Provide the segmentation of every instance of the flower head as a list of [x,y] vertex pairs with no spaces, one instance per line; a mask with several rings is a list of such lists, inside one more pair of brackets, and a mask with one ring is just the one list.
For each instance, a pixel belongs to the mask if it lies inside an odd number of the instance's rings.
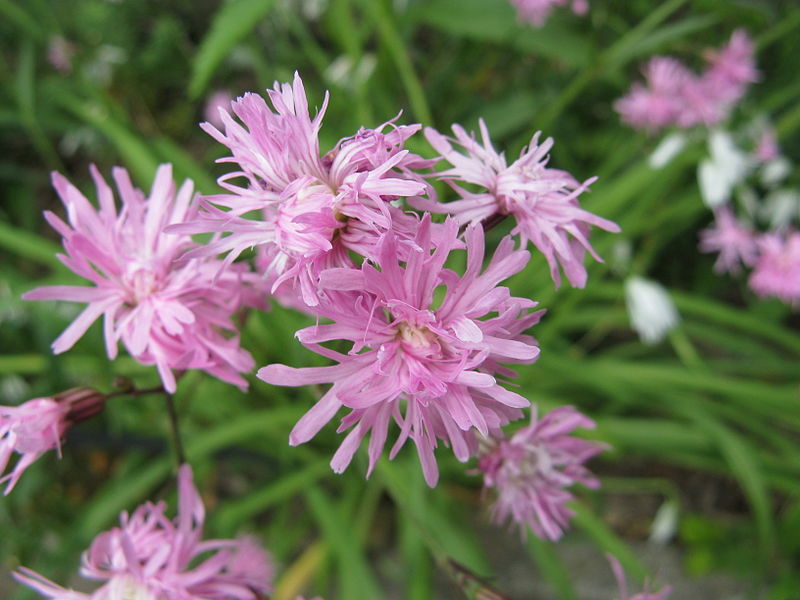
[[48,398],[37,398],[26,402],[18,406],[0,406],[0,475],[4,472],[13,452],[21,455],[11,472],[0,478],[0,483],[7,483],[4,494],[9,494],[25,470],[47,451],[56,449],[60,455],[60,444],[67,430],[74,424],[100,412],[104,406],[105,396],[90,388],[75,388]]
[[81,574],[89,579],[105,583],[90,595],[66,589],[25,568],[14,574],[16,579],[48,598],[56,600],[200,600],[258,600],[271,591],[272,567],[266,552],[251,539],[201,541],[205,513],[200,497],[193,483],[191,468],[184,464],[179,471],[179,505],[177,517],[171,519],[166,516],[165,502],[143,504],[130,515],[122,513],[119,527],[98,535],[83,556]]
[[478,468],[483,474],[485,487],[494,489],[497,497],[492,507],[493,520],[501,524],[510,518],[520,526],[523,536],[527,525],[537,537],[556,540],[562,536],[572,512],[566,505],[573,497],[565,488],[577,483],[593,488],[599,487],[599,481],[583,466],[586,461],[605,449],[605,445],[568,435],[576,428],[594,428],[595,423],[569,405],[552,410],[543,419],[538,419],[536,408],[532,411],[531,424],[516,431],[510,439],[499,437],[482,440],[484,447],[479,455]]
[[93,166],[91,171],[97,190],[100,208],[96,209],[66,178],[54,172],[53,183],[67,210],[68,224],[52,213],[45,212],[46,219],[62,236],[66,254],[58,256],[67,267],[93,284],[89,286],[44,286],[26,293],[23,298],[30,300],[62,300],[85,303],[87,307],[52,344],[55,354],[68,350],[99,317],[103,315],[106,350],[110,360],[116,358],[119,340],[137,361],[149,365],[155,364],[166,389],[171,392],[177,387],[172,370],[199,369],[244,388],[247,384],[239,373],[253,369],[252,357],[240,347],[231,316],[251,297],[246,285],[249,274],[239,268],[227,270],[223,277],[217,277],[219,261],[212,259],[177,263],[176,259],[197,244],[187,235],[165,235],[162,230],[168,225],[190,218],[197,209],[193,201],[193,184],[187,180],[175,194],[171,165],[160,165],[148,198],[133,186],[126,170],[119,168],[112,171],[123,206],[117,210],[112,190]]
[[[483,272],[484,244],[482,228],[471,226],[466,231],[467,269],[461,277],[443,266],[452,249],[459,247],[457,222],[448,218],[441,238],[434,247],[430,215],[424,216],[414,241],[419,249],[409,252],[405,267],[398,262],[398,240],[388,232],[379,245],[376,258],[359,269],[331,269],[323,272],[319,283],[328,291],[327,300],[318,306],[319,315],[334,321],[300,330],[296,335],[307,348],[339,362],[336,366],[297,369],[275,363],[259,370],[258,377],[271,384],[295,386],[332,381],[333,386],[291,431],[290,442],[293,446],[310,440],[344,405],[352,411],[343,418],[339,431],[352,428],[330,464],[337,473],[346,468],[364,437],[371,432],[369,447],[369,472],[374,467],[385,443],[389,424],[393,419],[402,430],[389,456],[393,457],[408,438],[415,441],[428,485],[436,485],[438,473],[433,452],[439,439],[451,447],[459,460],[466,461],[474,450],[473,429],[485,435],[520,415],[519,409],[529,404],[525,398],[500,386],[492,373],[513,374],[499,363],[533,362],[539,353],[534,340],[521,332],[537,322],[542,312],[528,312],[536,303],[526,299],[511,297],[508,289],[496,284],[523,268],[529,257],[528,252],[514,249],[510,238],[503,240]],[[342,338],[354,344],[348,354],[339,354],[320,344]],[[439,292],[443,293],[440,302],[434,299]]]
[[587,0],[544,0],[511,0],[517,10],[518,16],[520,20],[531,24],[536,27],[540,27],[545,24],[554,8],[571,4],[572,11],[577,15],[585,15],[589,8]]
[[680,319],[679,315],[675,306],[664,287],[654,281],[637,276],[632,276],[625,281],[625,293],[626,303],[632,327],[639,335],[644,344],[655,344],[661,341],[669,331],[676,327]]
[[713,50],[706,53],[708,68],[701,74],[695,74],[673,57],[654,57],[645,68],[645,84],[634,83],[629,93],[615,103],[614,107],[624,122],[635,128],[656,131],[672,125],[687,129],[699,125],[714,126],[725,120],[734,106],[744,94],[748,85],[758,80],[758,73],[754,60],[754,45],[744,30],[737,30],[732,35],[728,44],[720,50]]
[[[460,200],[444,204],[428,199],[417,199],[411,203],[421,209],[453,215],[460,224],[477,223],[495,215],[511,215],[517,220],[511,234],[519,234],[523,245],[530,241],[545,257],[556,285],[560,284],[560,265],[573,287],[584,287],[587,275],[582,261],[587,250],[595,259],[602,262],[589,243],[588,236],[591,224],[613,233],[620,231],[617,225],[580,208],[578,198],[596,178],[580,183],[566,171],[548,168],[548,153],[553,144],[552,137],[539,144],[539,132],[516,161],[508,165],[503,153],[498,153],[492,145],[486,124],[480,120],[481,143],[457,124],[452,127],[456,138],[448,138],[431,128],[424,130],[428,141],[453,167],[436,174],[451,185],[461,196]],[[456,182],[471,184],[486,189],[474,193],[461,187]],[[467,154],[455,150],[453,144],[460,146]]]
[[788,304],[795,305],[800,304],[800,231],[790,231],[785,233],[771,233],[760,236],[756,241],[759,253],[748,283],[755,293],[762,297],[776,297]]
[[715,212],[714,227],[704,230],[700,232],[700,251],[705,252],[718,252],[719,256],[714,266],[715,271],[719,273],[738,273],[741,269],[741,265],[753,266],[757,255],[756,238],[754,232],[740,224],[729,207],[725,206]]
[[636,128],[654,131],[664,128],[675,121],[683,109],[681,90],[692,75],[685,66],[672,57],[657,56],[651,59],[644,68],[645,84],[634,83],[629,93],[615,102],[614,108],[621,115],[622,121]]
[[412,238],[418,220],[393,204],[397,199],[430,193],[430,186],[412,170],[430,164],[402,147],[405,141],[419,129],[419,125],[397,126],[391,120],[374,129],[362,129],[354,136],[343,139],[328,153],[320,155],[318,135],[327,103],[327,94],[319,112],[311,119],[302,79],[296,74],[292,84],[277,84],[268,94],[273,109],[259,95],[247,94],[232,104],[233,115],[221,111],[224,132],[206,123],[203,128],[216,140],[230,148],[232,155],[220,161],[235,163],[238,169],[220,178],[219,182],[229,193],[206,197],[204,211],[196,218],[169,230],[184,233],[214,232],[219,236],[208,245],[190,252],[187,257],[215,256],[227,252],[225,264],[229,264],[246,248],[265,245],[272,259],[263,275],[273,281],[273,291],[284,285],[296,288],[305,303],[313,307],[319,302],[317,280],[320,272],[326,268],[353,266],[349,251],[370,258],[381,234],[391,229],[401,236]]

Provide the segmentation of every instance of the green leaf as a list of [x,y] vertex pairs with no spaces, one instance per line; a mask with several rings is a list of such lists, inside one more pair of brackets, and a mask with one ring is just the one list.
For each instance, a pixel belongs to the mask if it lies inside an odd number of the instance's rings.
[[59,246],[46,238],[26,231],[0,221],[0,245],[10,252],[24,258],[58,269],[63,266],[56,256],[62,250]]
[[338,560],[341,585],[340,597],[356,600],[370,600],[381,596],[378,585],[364,557],[359,544],[355,543],[350,535],[348,515],[343,514],[318,487],[312,486],[307,491],[305,495],[309,507],[322,530],[325,541]]
[[203,94],[217,69],[237,43],[241,42],[273,8],[275,0],[232,0],[222,6],[215,16],[209,32],[203,39],[195,58],[189,86],[189,94],[191,99],[197,99]]

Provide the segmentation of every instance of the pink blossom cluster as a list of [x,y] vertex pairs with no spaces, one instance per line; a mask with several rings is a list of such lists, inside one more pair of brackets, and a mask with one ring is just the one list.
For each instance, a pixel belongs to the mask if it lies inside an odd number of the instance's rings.
[[191,468],[185,464],[180,467],[178,479],[178,513],[173,520],[167,516],[165,502],[143,504],[130,515],[124,511],[120,517],[120,526],[98,535],[82,558],[81,576],[104,583],[92,593],[83,593],[67,589],[26,568],[14,574],[15,578],[47,598],[57,600],[261,600],[272,591],[273,567],[267,554],[253,538],[245,537],[233,540],[202,540],[205,510],[193,480]]
[[737,29],[723,48],[706,52],[707,67],[702,74],[696,74],[674,57],[661,56],[652,58],[643,69],[645,83],[634,83],[627,95],[616,101],[614,108],[621,115],[622,121],[635,128],[656,131],[672,126],[687,128],[699,125],[712,126],[723,122],[737,102],[742,98],[749,84],[758,80],[759,74],[754,61],[754,44],[745,31]]
[[[480,121],[480,141],[456,124],[451,139],[428,127],[424,135],[440,157],[425,159],[404,147],[422,125],[397,125],[397,117],[373,129],[363,128],[322,153],[318,139],[329,96],[313,117],[301,77],[296,74],[291,84],[276,83],[266,97],[248,93],[218,111],[218,127],[206,122],[202,127],[231,153],[220,161],[233,167],[218,180],[224,192],[198,198],[187,181],[176,193],[169,165],[160,166],[149,196],[133,187],[124,169],[113,173],[122,206],[118,208],[111,188],[93,168],[99,209],[59,174],[52,178],[66,209],[68,224],[50,212],[45,217],[64,239],[63,262],[91,286],[46,286],[27,293],[26,299],[80,301],[88,306],[52,345],[56,353],[69,349],[101,315],[108,356],[115,359],[119,341],[138,362],[156,366],[167,392],[176,390],[176,372],[197,368],[243,388],[254,361],[240,345],[234,315],[242,309],[262,307],[268,294],[317,318],[316,324],[296,332],[300,343],[336,364],[308,369],[273,363],[258,370],[258,378],[275,385],[331,384],[328,390],[295,426],[288,439],[292,445],[308,442],[343,409],[338,432],[347,434],[330,462],[335,472],[343,472],[367,437],[368,474],[373,470],[395,425],[390,459],[410,440],[416,445],[426,482],[433,487],[439,479],[435,451],[440,444],[451,448],[458,461],[467,462],[487,443],[510,449],[503,469],[487,477],[501,492],[504,513],[532,526],[535,534],[553,538],[565,524],[569,482],[596,483],[580,466],[596,447],[560,436],[548,427],[561,413],[545,418],[526,443],[505,442],[501,427],[521,417],[531,402],[508,387],[516,373],[510,366],[535,362],[540,348],[527,332],[544,314],[531,299],[513,296],[503,282],[524,269],[530,259],[529,242],[546,259],[556,286],[563,274],[576,288],[586,285],[585,253],[601,261],[589,242],[592,226],[616,233],[618,226],[581,208],[579,199],[595,178],[583,182],[548,165],[553,139],[540,140],[539,132],[511,165],[492,145],[486,123]],[[521,469],[547,455],[553,468],[533,472],[526,494],[505,493],[514,460]],[[492,253],[487,251],[483,231],[510,217],[515,224]],[[440,203],[430,182],[443,179],[459,196],[455,201]],[[54,430],[42,445],[50,447],[64,432]],[[588,422],[573,411],[568,421],[575,427]],[[255,273],[243,252],[255,248]],[[138,574],[128,570],[133,557],[124,555],[125,577]],[[529,502],[545,503],[547,510],[530,509]],[[190,237],[207,233],[208,241],[202,244]],[[522,455],[522,447],[536,454],[535,460]]]
[[716,272],[738,274],[744,266],[752,269],[748,279],[749,286],[759,296],[765,298],[773,297],[793,306],[800,306],[800,232],[793,228],[782,228],[760,234],[753,228],[738,221],[729,205],[715,211],[713,226],[700,233],[700,250],[704,252],[715,252],[719,254],[715,266]]
[[543,26],[548,19],[552,11],[557,7],[569,5],[576,15],[583,16],[588,12],[589,6],[588,0],[510,0],[517,10],[518,18],[522,21],[537,27]]

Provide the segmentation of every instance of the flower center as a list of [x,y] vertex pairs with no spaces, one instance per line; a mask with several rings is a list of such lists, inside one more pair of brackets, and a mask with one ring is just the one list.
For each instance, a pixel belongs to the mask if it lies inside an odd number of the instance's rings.
[[398,327],[398,339],[400,339],[405,343],[416,349],[429,348],[432,346],[438,346],[438,337],[426,327],[417,327],[413,326],[407,322],[401,322]]
[[110,600],[158,600],[154,594],[143,584],[136,581],[132,578],[127,576],[119,576],[111,579],[108,585],[108,593],[106,597]]
[[155,272],[150,269],[139,266],[134,266],[127,274],[125,278],[130,296],[131,303],[135,305],[146,299],[159,289],[159,278]]

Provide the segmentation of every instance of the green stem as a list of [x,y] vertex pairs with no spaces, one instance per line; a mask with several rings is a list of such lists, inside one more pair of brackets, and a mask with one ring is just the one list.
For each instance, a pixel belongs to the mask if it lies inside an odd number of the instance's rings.
[[395,21],[390,14],[383,0],[363,0],[362,4],[373,20],[389,53],[394,61],[406,90],[412,110],[418,120],[427,125],[433,125],[432,115],[426,99],[425,93],[419,78],[413,66],[412,60],[400,35],[394,25]]
[[171,431],[174,451],[178,467],[186,462],[185,454],[179,427],[177,412],[175,408],[174,395],[165,391],[164,394],[165,399],[170,422]]

